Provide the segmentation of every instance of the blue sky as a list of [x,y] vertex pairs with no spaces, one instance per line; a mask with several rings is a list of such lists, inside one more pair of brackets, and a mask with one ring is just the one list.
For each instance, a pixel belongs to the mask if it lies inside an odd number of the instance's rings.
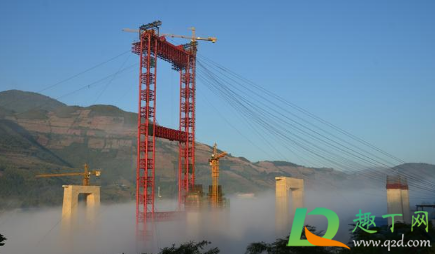
[[[435,1],[274,1],[161,1],[79,1],[1,1],[0,9],[0,90],[16,89],[37,91],[128,50],[137,35],[121,32],[122,28],[136,28],[140,25],[158,19],[163,21],[162,33],[189,34],[188,27],[195,26],[199,36],[217,36],[217,44],[201,43],[200,53],[286,98],[292,102],[395,155],[406,161],[435,163],[435,113]],[[113,104],[125,110],[137,111],[137,68],[120,74],[104,88],[104,84],[87,89],[67,97],[61,96],[82,86],[138,62],[137,55],[127,53],[105,66],[42,93],[72,105]],[[221,119],[214,116],[207,101],[211,101],[219,108],[221,102],[198,82],[198,91],[206,96],[198,99],[197,126],[198,140],[210,144],[217,140],[219,146],[237,156],[244,156],[253,160],[273,159],[252,147]],[[159,66],[158,89],[158,122],[164,125],[175,128],[178,122],[178,75],[162,62]],[[228,114],[226,119],[237,123],[237,116]]]

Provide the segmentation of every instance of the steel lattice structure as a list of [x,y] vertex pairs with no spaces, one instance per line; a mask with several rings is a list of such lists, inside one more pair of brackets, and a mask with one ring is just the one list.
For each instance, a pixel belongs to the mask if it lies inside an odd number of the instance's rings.
[[[151,235],[149,225],[153,221],[167,219],[174,216],[178,212],[155,212],[155,172],[156,138],[162,138],[179,142],[178,189],[179,210],[182,210],[186,194],[195,182],[195,77],[196,55],[196,41],[183,45],[174,45],[167,41],[164,36],[159,36],[159,27],[162,22],[155,22],[140,27],[138,42],[133,43],[132,51],[140,57],[139,79],[138,131],[137,136],[137,166],[136,179],[137,183],[136,198],[136,222],[138,235]],[[172,68],[180,73],[180,98],[179,129],[176,130],[156,125],[156,103],[157,63],[159,58],[172,64]]]

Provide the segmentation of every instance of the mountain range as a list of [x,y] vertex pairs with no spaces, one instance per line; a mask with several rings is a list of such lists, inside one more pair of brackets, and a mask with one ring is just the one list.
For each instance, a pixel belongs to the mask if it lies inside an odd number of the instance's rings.
[[[90,180],[94,183],[102,186],[102,202],[119,202],[133,200],[135,192],[137,114],[124,111],[114,106],[106,105],[95,105],[87,107],[70,106],[49,97],[40,94],[15,90],[0,92],[0,209],[62,204],[62,184],[80,184],[80,177],[67,177],[36,179],[34,175],[44,173],[81,172],[84,163],[88,163],[91,169],[102,169],[101,178]],[[319,185],[334,188],[345,185],[354,186],[356,177],[330,168],[313,168],[282,161],[262,161],[252,162],[242,157],[230,155],[220,161],[220,182],[225,194],[244,193],[256,193],[274,189],[275,176],[288,176],[306,179],[306,188],[314,188]],[[178,163],[178,142],[156,139],[156,186],[160,187],[160,195],[164,198],[174,198],[177,190],[176,180]],[[203,185],[205,191],[211,182],[210,167],[208,161],[213,149],[209,144],[196,143],[196,182]],[[423,166],[425,171],[434,172],[435,166],[431,165]]]

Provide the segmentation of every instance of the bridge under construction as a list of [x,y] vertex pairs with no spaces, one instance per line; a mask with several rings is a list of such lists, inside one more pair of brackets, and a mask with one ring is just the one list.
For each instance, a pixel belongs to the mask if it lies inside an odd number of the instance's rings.
[[[136,234],[139,239],[149,239],[153,234],[153,222],[171,220],[184,215],[185,211],[200,204],[204,201],[202,186],[196,184],[195,173],[196,108],[196,92],[197,78],[210,90],[213,95],[220,98],[237,113],[241,122],[245,121],[256,136],[248,141],[255,145],[258,140],[263,143],[257,148],[270,158],[280,158],[282,162],[288,162],[295,158],[316,169],[326,167],[326,171],[335,169],[354,174],[361,175],[384,185],[386,173],[394,175],[398,179],[387,178],[387,199],[388,209],[395,213],[409,213],[409,202],[411,195],[433,194],[435,185],[426,178],[419,179],[396,165],[405,162],[390,154],[316,116],[258,85],[205,57],[197,57],[199,41],[217,42],[215,37],[197,37],[193,27],[191,36],[160,33],[161,21],[156,21],[142,26],[137,29],[124,29],[138,34],[138,40],[132,44],[132,52],[139,56],[137,124],[136,199]],[[177,181],[173,182],[178,192],[178,207],[168,211],[159,211],[156,207],[156,138],[178,142],[178,150]],[[158,62],[162,60],[170,64],[179,77],[179,117],[178,130],[159,125],[157,119],[157,100]],[[288,204],[291,191],[294,208],[303,205],[304,187],[311,180],[302,173],[301,179],[290,179],[286,176],[276,177],[276,225],[280,227],[288,225]],[[209,162],[211,166],[212,184],[209,188],[208,199],[212,207],[220,207],[224,203],[223,192],[218,180],[219,174],[219,160],[228,154],[219,152],[215,146]],[[170,42],[169,38],[188,39],[188,43],[178,45]],[[86,178],[83,185],[88,185],[90,178]],[[115,75],[124,71],[130,67],[118,71]],[[285,157],[289,154],[293,154],[294,158]],[[376,168],[371,171],[365,170],[372,167]],[[91,88],[92,83],[83,87]],[[414,193],[407,190],[413,188]]]

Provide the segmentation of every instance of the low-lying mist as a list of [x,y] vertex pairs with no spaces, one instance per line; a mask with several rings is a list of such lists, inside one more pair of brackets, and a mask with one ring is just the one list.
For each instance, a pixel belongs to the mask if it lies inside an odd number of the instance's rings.
[[[275,235],[275,196],[273,192],[267,192],[252,198],[243,198],[236,196],[230,196],[230,207],[226,210],[218,212],[194,212],[188,213],[185,220],[155,223],[153,241],[144,248],[141,244],[136,244],[135,229],[135,203],[129,203],[101,206],[94,224],[86,222],[84,209],[80,206],[78,214],[79,218],[74,226],[76,230],[70,235],[65,235],[61,229],[61,207],[42,209],[9,211],[0,215],[0,233],[8,238],[4,247],[0,247],[0,253],[15,254],[31,253],[36,254],[81,253],[101,253],[108,254],[123,253],[128,254],[133,253],[152,252],[157,253],[160,248],[193,240],[207,240],[212,242],[212,246],[220,247],[221,253],[244,253],[248,244],[257,241],[271,242],[278,238],[286,235]],[[349,238],[349,225],[360,209],[364,212],[370,212],[374,215],[379,216],[386,214],[387,208],[385,191],[368,192],[363,190],[331,191],[308,190],[305,193],[305,204],[309,212],[316,207],[324,207],[335,211],[340,219],[340,229],[335,239],[346,242]],[[307,216],[305,223],[315,226],[321,230],[326,229],[326,219],[322,216]],[[158,200],[158,211],[175,210],[177,202]]]

